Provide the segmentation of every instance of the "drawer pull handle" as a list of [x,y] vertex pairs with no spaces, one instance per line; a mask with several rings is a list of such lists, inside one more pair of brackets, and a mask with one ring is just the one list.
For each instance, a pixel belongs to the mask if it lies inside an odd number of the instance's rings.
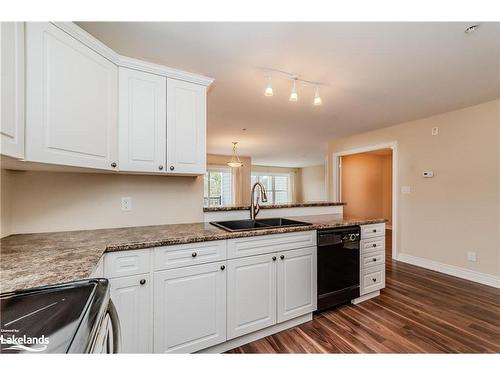
[[372,278],[372,281],[375,282],[378,280],[376,278]]
[[174,171],[174,169],[175,169],[173,165],[172,166],[171,165],[169,169],[171,170],[169,171]]
[[117,167],[117,163],[116,162],[112,162],[111,165],[112,168],[116,168]]
[[286,257],[283,255],[281,255],[280,258],[282,260]]
[[193,251],[192,256],[194,259],[197,255],[197,253],[195,252],[194,253]]
[[220,269],[223,271],[225,269],[225,265],[221,265]]
[[163,168],[163,165],[159,165],[158,168],[160,171],[163,170],[164,166]]
[[141,279],[140,281],[140,285],[144,285],[146,282],[146,280],[145,279]]
[[274,261],[276,261],[276,256],[273,256],[272,259]]
[[375,233],[378,231],[375,229],[373,229],[372,232]]
[[373,258],[372,261],[375,262],[378,260],[375,258]]
[[373,244],[372,247],[375,247],[373,248],[377,247],[377,244]]

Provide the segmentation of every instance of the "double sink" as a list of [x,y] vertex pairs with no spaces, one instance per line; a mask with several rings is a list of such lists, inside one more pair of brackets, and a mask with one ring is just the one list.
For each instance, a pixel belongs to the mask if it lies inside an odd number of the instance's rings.
[[267,219],[261,219],[253,220],[249,219],[243,220],[219,221],[214,222],[210,222],[210,224],[230,232],[248,231],[255,230],[261,230],[275,228],[281,228],[299,226],[307,226],[312,224],[310,223],[294,220],[283,218],[269,218]]

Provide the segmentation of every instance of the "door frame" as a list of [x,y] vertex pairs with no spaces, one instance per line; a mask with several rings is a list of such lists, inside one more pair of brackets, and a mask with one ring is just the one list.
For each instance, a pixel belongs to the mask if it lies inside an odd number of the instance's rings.
[[397,161],[398,161],[398,141],[392,141],[390,142],[370,145],[362,147],[350,149],[338,152],[332,154],[333,166],[333,196],[335,201],[341,201],[342,192],[341,191],[341,157],[349,155],[367,152],[390,148],[392,151],[392,258],[397,260],[397,243],[398,217],[398,208],[399,196],[397,187],[398,175]]

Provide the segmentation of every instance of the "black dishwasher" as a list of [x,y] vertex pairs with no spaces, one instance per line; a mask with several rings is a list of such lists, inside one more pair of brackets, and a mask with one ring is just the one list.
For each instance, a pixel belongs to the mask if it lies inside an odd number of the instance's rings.
[[352,300],[353,299],[359,297],[360,243],[360,226],[345,227],[330,229],[318,230],[317,235],[317,265],[318,287],[318,310],[324,310]]

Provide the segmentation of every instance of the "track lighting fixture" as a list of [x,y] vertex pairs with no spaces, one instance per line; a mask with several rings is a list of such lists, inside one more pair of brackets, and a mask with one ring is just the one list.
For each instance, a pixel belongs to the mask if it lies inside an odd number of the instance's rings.
[[267,96],[272,96],[274,95],[272,85],[271,78],[269,75],[268,79],[268,83],[266,88],[265,91],[264,95]]
[[294,102],[298,101],[298,96],[296,88],[296,78],[293,79],[293,84],[291,92],[289,99],[290,101]]

